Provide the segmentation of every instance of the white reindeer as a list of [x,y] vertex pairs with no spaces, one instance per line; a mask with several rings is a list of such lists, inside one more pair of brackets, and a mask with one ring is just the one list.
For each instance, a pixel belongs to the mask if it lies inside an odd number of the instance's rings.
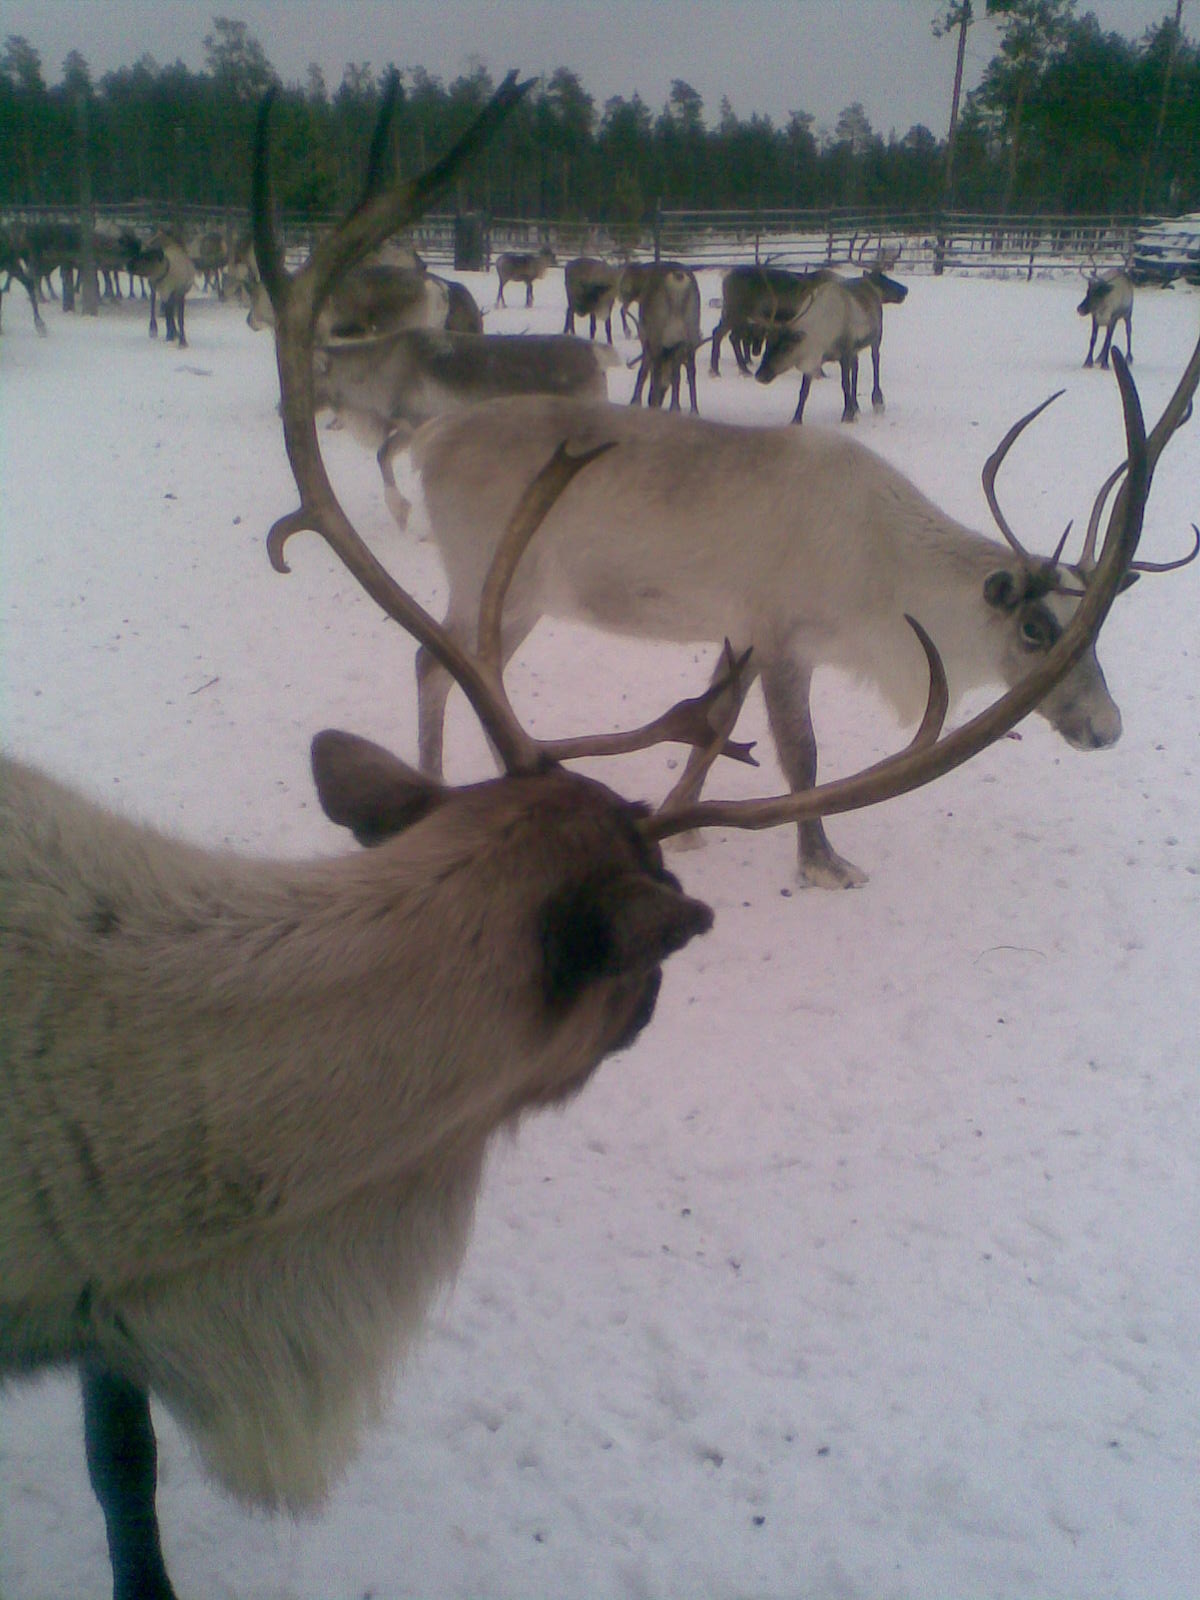
[[[581,450],[611,441],[618,445],[553,510],[514,583],[503,623],[506,661],[542,615],[570,617],[633,636],[683,642],[729,639],[738,651],[753,649],[749,675],[761,675],[770,726],[784,773],[795,792],[814,784],[818,757],[809,704],[811,676],[819,665],[836,665],[874,684],[903,719],[919,711],[925,668],[904,617],[921,618],[944,660],[953,695],[988,684],[1016,684],[1061,633],[1089,576],[1103,496],[1096,503],[1084,553],[1076,566],[1031,557],[1015,540],[994,499],[994,474],[1024,421],[1003,440],[984,474],[990,504],[1012,548],[974,532],[940,512],[903,474],[849,438],[804,430],[733,426],[653,412],[624,412],[593,402],[531,398],[499,401],[427,424],[411,446],[431,533],[446,568],[450,592],[445,624],[458,638],[468,638],[495,535],[539,459],[562,437]],[[1122,722],[1094,653],[1087,654],[1038,708],[1056,730],[1077,749],[1103,748],[1119,738]],[[428,651],[418,657],[421,762],[428,772],[441,772],[444,710],[450,682]],[[801,881],[828,888],[861,884],[865,874],[832,850],[819,819],[798,829]]]

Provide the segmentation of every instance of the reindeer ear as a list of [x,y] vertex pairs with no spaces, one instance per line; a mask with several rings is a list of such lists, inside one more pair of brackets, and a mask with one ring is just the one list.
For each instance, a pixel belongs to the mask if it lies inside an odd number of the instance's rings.
[[547,1000],[552,1003],[571,1000],[595,979],[652,972],[671,954],[713,925],[711,908],[685,895],[671,879],[658,880],[638,871],[593,878],[554,898],[545,909],[542,932]]
[[365,846],[377,845],[409,827],[442,803],[446,792],[439,782],[411,768],[381,746],[351,733],[329,729],[315,735],[311,749],[312,769],[320,803],[332,822],[350,829],[357,842]]
[[991,607],[1006,611],[1013,611],[1024,595],[1024,585],[1019,582],[1011,570],[999,569],[988,575],[984,582],[983,591],[985,602]]

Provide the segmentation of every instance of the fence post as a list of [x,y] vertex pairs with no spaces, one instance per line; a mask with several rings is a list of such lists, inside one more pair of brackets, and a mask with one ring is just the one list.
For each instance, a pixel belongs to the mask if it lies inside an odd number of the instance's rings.
[[936,237],[933,272],[936,277],[944,274],[946,247],[945,215],[939,211],[936,218]]

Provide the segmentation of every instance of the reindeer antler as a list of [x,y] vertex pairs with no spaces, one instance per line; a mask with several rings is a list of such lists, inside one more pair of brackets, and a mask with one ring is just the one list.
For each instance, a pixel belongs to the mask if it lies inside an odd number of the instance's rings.
[[[533,772],[555,760],[633,750],[670,738],[711,749],[716,735],[709,714],[726,685],[723,681],[697,700],[682,702],[645,727],[625,733],[545,742],[534,739],[517,720],[503,686],[500,668],[500,622],[504,601],[521,556],[553,505],[573,478],[611,444],[573,457],[561,446],[521,498],[498,545],[482,599],[478,654],[471,655],[404,590],[373,555],[344,512],[328,478],[316,433],[311,351],[316,314],[337,278],[372,248],[419,216],[530,87],[511,73],[449,153],[413,182],[383,189],[383,137],[398,85],[391,79],[372,143],[364,195],[356,208],[318,244],[303,269],[289,276],[271,222],[268,138],[272,94],[263,99],[257,123],[252,198],[253,231],[261,275],[273,305],[285,446],[301,500],[299,508],[276,521],[267,537],[268,555],[276,571],[289,571],[283,550],[291,535],[306,528],[321,535],[380,607],[424,645],[460,684],[509,772]],[[752,762],[748,747],[719,738],[714,753]]]

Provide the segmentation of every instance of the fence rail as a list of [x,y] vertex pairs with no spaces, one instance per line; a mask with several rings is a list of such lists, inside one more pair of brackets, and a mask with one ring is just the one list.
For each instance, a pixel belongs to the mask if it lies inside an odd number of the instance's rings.
[[[689,211],[660,209],[646,226],[497,217],[478,219],[483,243],[481,266],[489,268],[494,252],[551,244],[562,261],[580,253],[634,259],[678,258],[697,268],[723,268],[743,262],[764,262],[798,269],[896,258],[907,275],[940,272],[1026,277],[1059,271],[1107,270],[1129,261],[1138,232],[1164,219],[1148,216],[1001,215],[945,211],[889,211],[828,208],[801,210]],[[409,231],[410,239],[431,266],[449,265],[455,261],[456,218],[449,214],[430,214]],[[172,223],[192,237],[211,228],[231,237],[249,230],[245,209],[186,206],[172,210]],[[164,220],[163,208],[145,201],[95,207],[97,224],[148,230]],[[302,251],[334,219],[283,217],[282,229],[288,250]],[[63,207],[20,207],[7,210],[4,220],[77,219],[78,212]]]

